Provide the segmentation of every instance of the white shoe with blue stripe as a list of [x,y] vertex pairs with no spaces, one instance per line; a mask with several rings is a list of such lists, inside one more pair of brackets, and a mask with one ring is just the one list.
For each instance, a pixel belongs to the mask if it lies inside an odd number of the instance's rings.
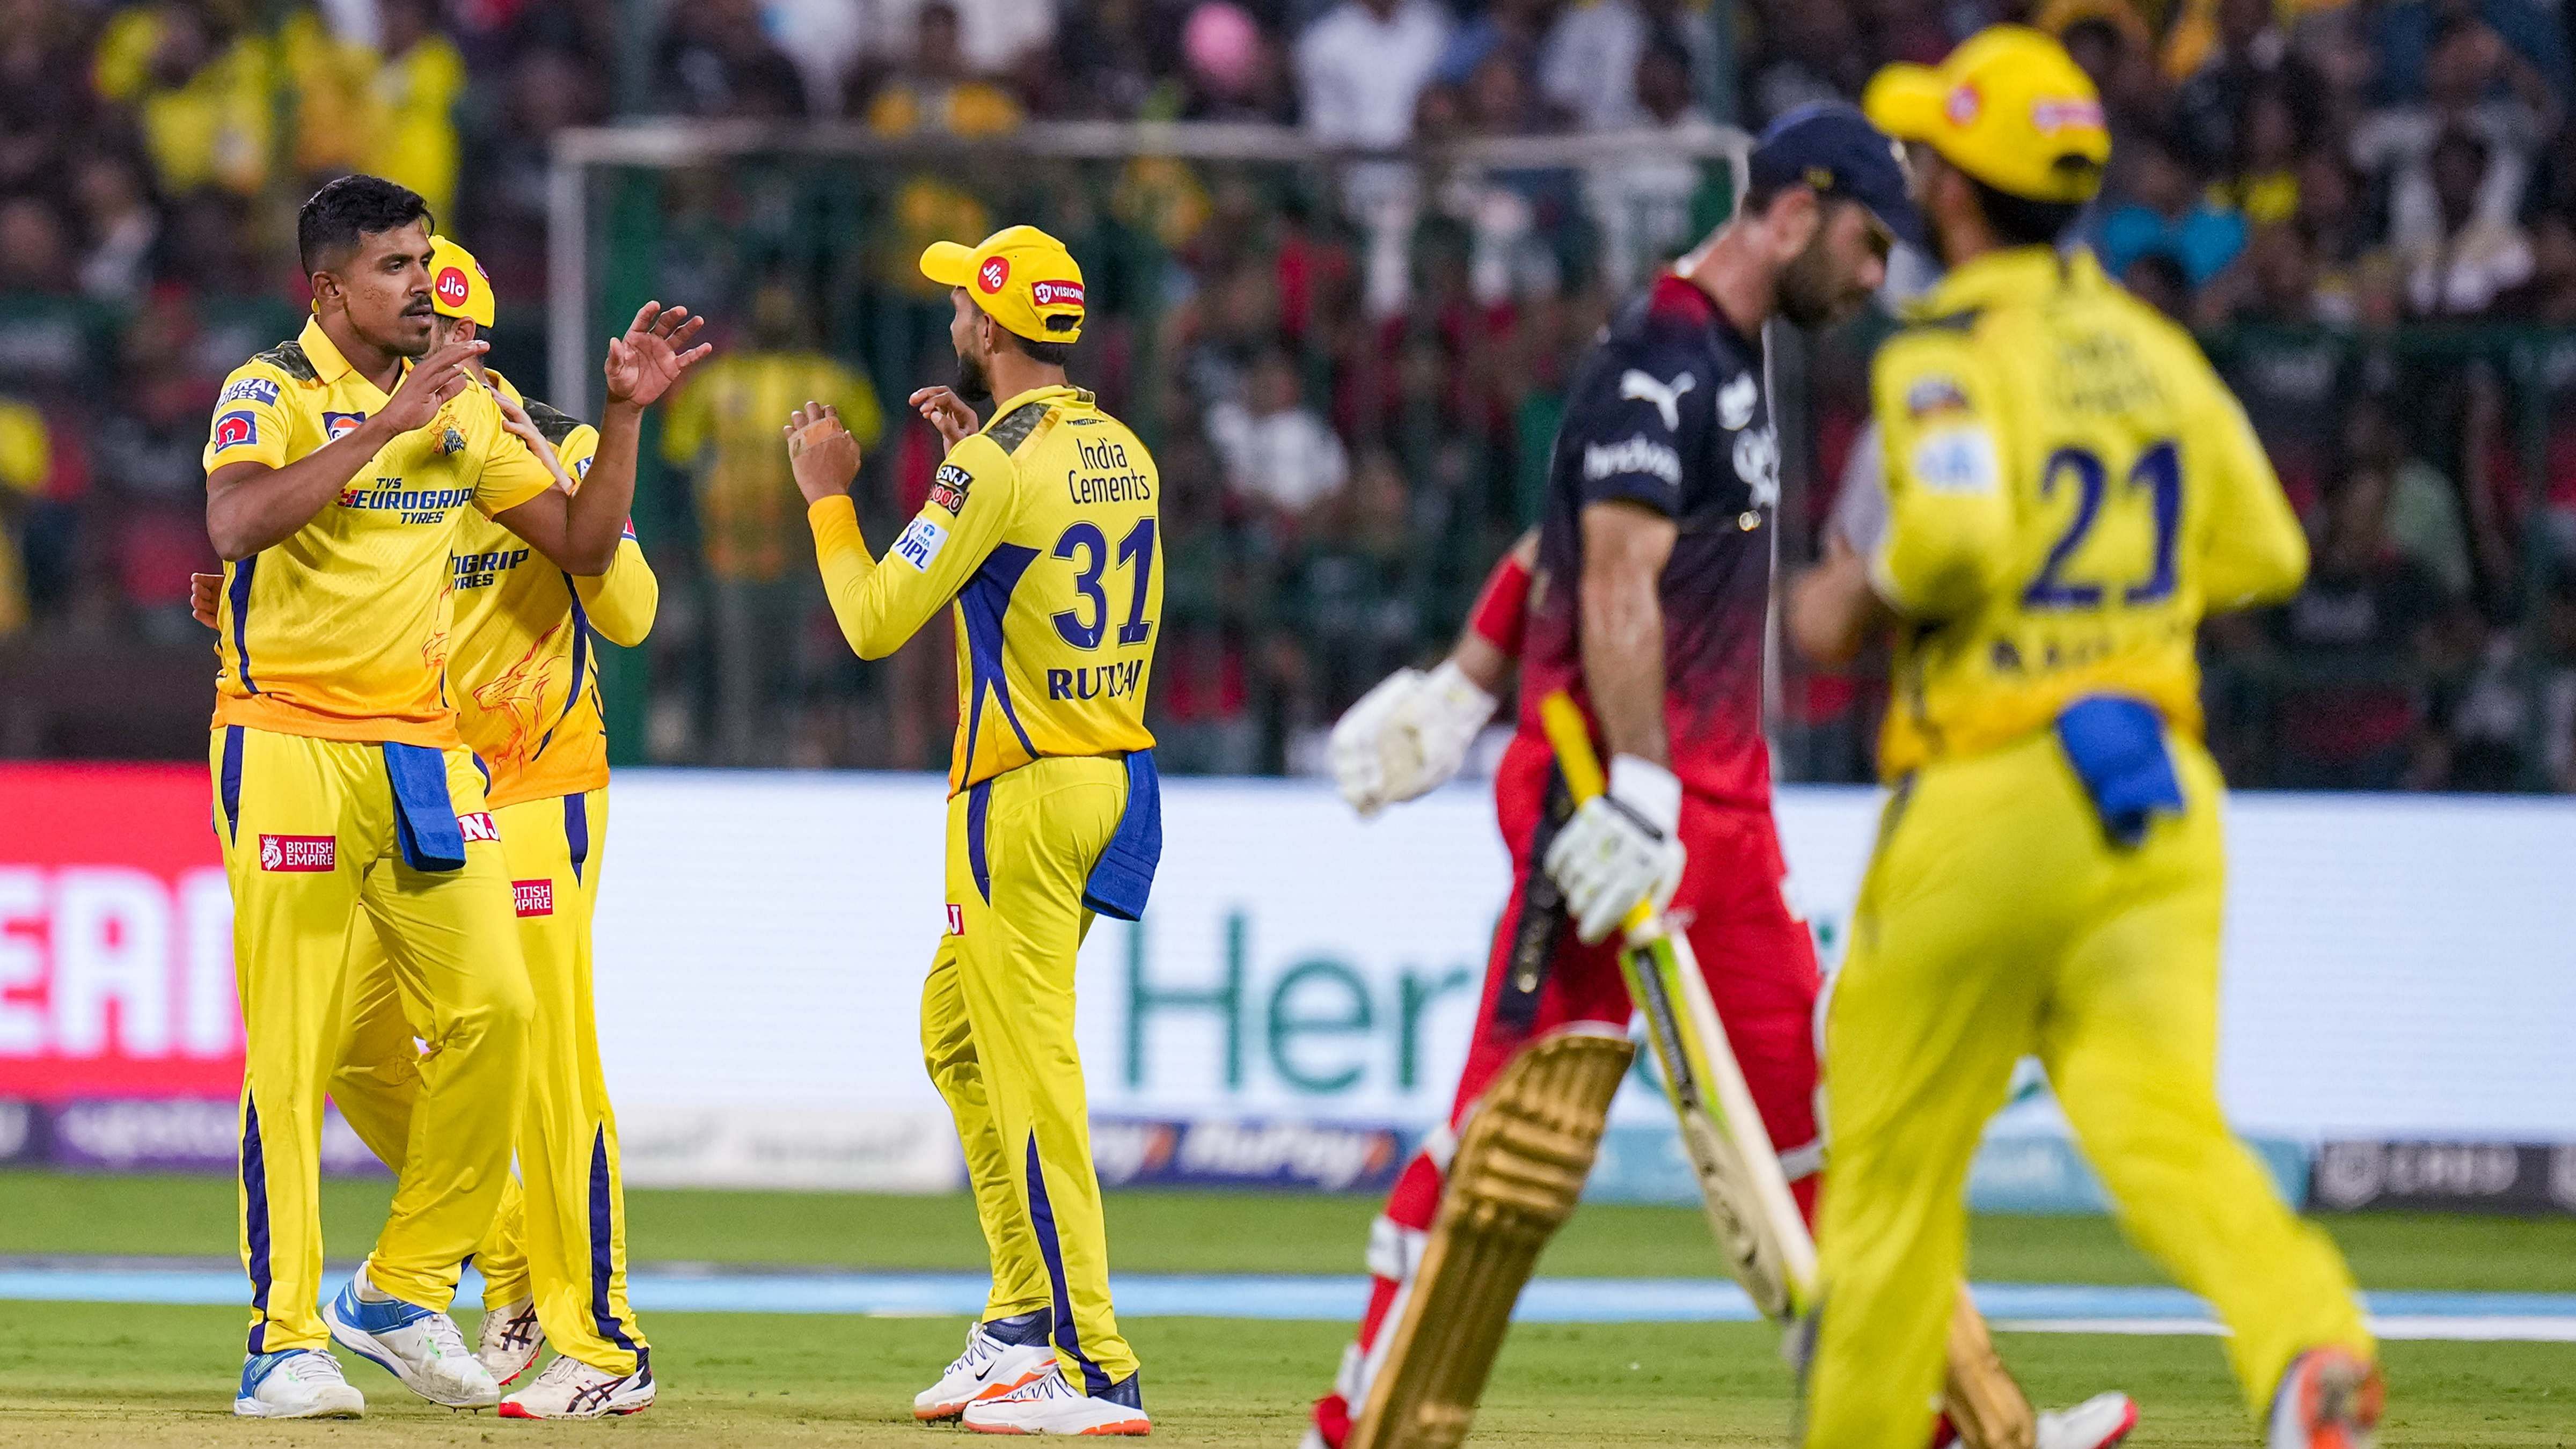
[[501,1387],[465,1342],[462,1333],[444,1312],[397,1300],[370,1301],[361,1296],[361,1284],[370,1286],[363,1267],[324,1309],[323,1316],[336,1343],[378,1364],[423,1398],[451,1408],[474,1409],[493,1407],[501,1400]]
[[364,1400],[360,1391],[347,1383],[336,1360],[324,1350],[295,1349],[250,1355],[244,1364],[234,1409],[236,1416],[267,1418],[357,1418],[363,1416]]

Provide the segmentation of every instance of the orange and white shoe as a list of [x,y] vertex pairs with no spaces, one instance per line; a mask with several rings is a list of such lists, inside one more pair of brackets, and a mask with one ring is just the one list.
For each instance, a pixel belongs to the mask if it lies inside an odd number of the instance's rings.
[[965,1351],[948,1365],[939,1381],[916,1396],[914,1408],[916,1419],[927,1424],[956,1419],[974,1402],[1010,1393],[1055,1370],[1051,1310],[1041,1309],[970,1326]]
[[2276,1391],[2268,1428],[2267,1449],[2371,1449],[2384,1407],[2385,1387],[2376,1365],[2342,1348],[2313,1349],[2294,1359]]
[[1052,1363],[1041,1376],[1011,1393],[978,1401],[966,1408],[960,1418],[964,1429],[990,1434],[1145,1436],[1150,1433],[1150,1421],[1142,1409],[1138,1376],[1132,1374],[1101,1396],[1086,1395],[1072,1386]]

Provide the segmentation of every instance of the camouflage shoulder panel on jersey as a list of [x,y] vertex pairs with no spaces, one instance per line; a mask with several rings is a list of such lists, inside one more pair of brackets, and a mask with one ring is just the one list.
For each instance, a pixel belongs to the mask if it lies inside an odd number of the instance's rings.
[[1980,307],[1970,307],[1954,312],[1907,317],[1904,327],[1899,330],[1966,333],[1972,332],[1981,318],[1984,309]]
[[1048,401],[1040,400],[1027,403],[996,419],[983,431],[1007,454],[1015,453],[1044,418],[1051,405]]
[[310,383],[318,380],[318,372],[298,340],[286,340],[271,350],[254,355],[252,360],[269,364],[276,367],[298,382]]
[[523,397],[522,405],[539,432],[552,444],[560,449],[573,432],[585,425],[583,421],[536,399]]

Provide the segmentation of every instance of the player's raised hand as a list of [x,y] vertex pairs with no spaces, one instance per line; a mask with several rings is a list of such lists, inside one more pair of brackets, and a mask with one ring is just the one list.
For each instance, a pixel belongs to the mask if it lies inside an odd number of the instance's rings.
[[436,348],[412,366],[376,417],[397,433],[407,433],[428,425],[446,404],[476,382],[471,369],[475,361],[488,350],[488,343],[478,340],[452,342]]
[[689,368],[712,353],[712,344],[690,345],[704,324],[704,318],[691,315],[684,306],[665,308],[658,302],[648,302],[639,310],[623,337],[611,339],[604,367],[608,399],[612,404],[645,407],[660,399]]
[[859,470],[862,459],[860,445],[839,418],[836,407],[812,402],[792,412],[783,431],[796,486],[809,504],[845,494]]
[[910,395],[909,402],[941,435],[947,448],[951,449],[980,428],[981,423],[973,409],[951,387],[937,386],[918,390]]
[[217,608],[222,579],[220,574],[192,573],[191,578],[191,614],[198,622],[209,628],[217,627]]
[[482,384],[502,415],[505,430],[520,439],[535,457],[547,466],[562,491],[568,494],[577,491],[578,485],[565,470],[553,445],[538,428],[522,404],[487,382]]

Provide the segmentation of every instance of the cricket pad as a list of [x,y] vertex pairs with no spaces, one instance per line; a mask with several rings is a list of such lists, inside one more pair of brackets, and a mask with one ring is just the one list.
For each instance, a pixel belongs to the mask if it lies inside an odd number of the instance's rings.
[[1525,1048],[1497,1075],[1465,1127],[1451,1163],[1443,1198],[1406,1304],[1344,1449],[1452,1449],[1464,1441],[1520,1291],[1547,1241],[1573,1210],[1596,1155],[1612,1099],[1635,1052],[1623,1036],[1581,1029],[1549,1035]]
[[2035,1449],[2036,1423],[2032,1406],[1997,1356],[1986,1324],[1963,1282],[1959,1287],[1946,1345],[1948,1367],[1942,1407],[1967,1449]]

